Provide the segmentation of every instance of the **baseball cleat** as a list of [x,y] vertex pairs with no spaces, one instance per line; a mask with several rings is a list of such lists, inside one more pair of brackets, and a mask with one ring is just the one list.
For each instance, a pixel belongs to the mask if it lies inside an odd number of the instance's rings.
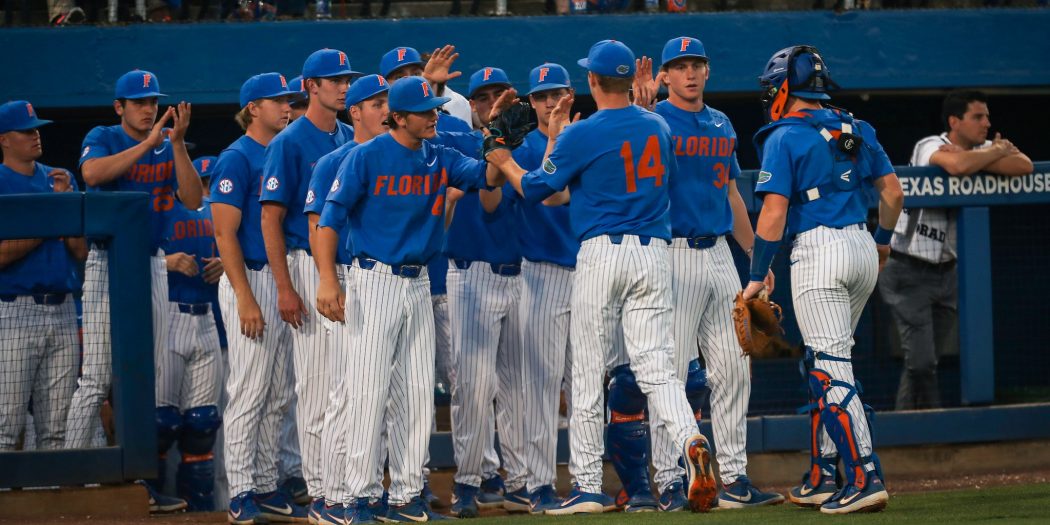
[[508,512],[530,512],[531,501],[527,490],[524,486],[517,490],[505,493],[503,507]]
[[453,487],[452,504],[449,513],[450,515],[461,518],[473,518],[478,516],[478,506],[476,500],[479,488],[468,485],[457,483]]
[[161,514],[178,512],[186,509],[188,505],[186,501],[180,498],[163,495],[158,492],[148,483],[144,481],[136,482],[146,488],[148,494],[149,514]]
[[889,495],[882,481],[874,471],[866,473],[866,478],[863,489],[854,484],[848,485],[832,498],[820,507],[820,512],[826,514],[842,514],[868,512],[878,512],[885,508],[889,499]]
[[432,492],[429,482],[425,482],[422,490],[420,496],[431,508],[442,508],[445,506],[442,500]]
[[301,477],[290,477],[280,484],[279,489],[287,494],[292,500],[296,504],[305,506],[310,504],[312,500],[309,494],[305,480]]
[[243,525],[266,524],[271,523],[261,513],[255,501],[255,494],[250,491],[245,491],[232,498],[229,504],[229,509],[227,513],[227,522],[234,525]]
[[839,489],[833,476],[822,474],[821,481],[816,487],[809,484],[809,474],[804,475],[802,482],[799,486],[793,487],[788,494],[788,499],[793,503],[802,507],[819,507],[828,501]]
[[636,494],[627,499],[626,503],[624,506],[624,512],[630,513],[651,512],[656,512],[658,509],[658,504],[651,494],[643,491],[642,493]]
[[317,519],[318,525],[345,525],[346,523],[347,509],[341,504],[330,505],[326,503],[320,510]]
[[[262,515],[272,522],[297,523],[304,523],[308,522],[308,511],[303,507],[295,504],[287,494],[279,489],[271,492],[256,495],[256,503]],[[321,504],[323,509],[323,499]]]
[[317,525],[320,513],[325,504],[324,500],[320,498],[315,498],[307,508],[307,517],[309,525]]
[[667,487],[661,494],[658,501],[659,510],[663,512],[671,512],[680,511],[684,509],[688,503],[681,482],[674,482]]
[[763,492],[752,485],[748,477],[742,476],[734,482],[723,487],[718,496],[717,509],[736,509],[767,505],[777,505],[784,502],[784,498],[781,494],[772,492]]
[[417,496],[407,503],[403,505],[397,506],[391,505],[386,516],[387,523],[406,522],[437,521],[450,519],[446,517],[430,510],[422,499]]
[[707,512],[714,506],[717,498],[717,483],[713,475],[710,458],[710,447],[707,440],[703,435],[697,434],[685,441],[683,453],[685,459],[687,475],[687,499],[692,512]]
[[604,493],[592,493],[584,492],[577,487],[557,506],[545,511],[545,515],[567,515],[583,513],[591,513],[596,514],[605,512],[606,505],[611,504],[615,509],[615,500]]
[[373,513],[373,504],[370,504],[367,499],[360,499],[357,502],[346,507],[344,514],[344,525],[357,525],[376,524],[378,516]]
[[482,481],[476,500],[478,508],[483,509],[501,508],[504,502],[506,491],[502,478],[498,476],[493,477]]
[[536,515],[543,514],[549,509],[555,508],[560,505],[562,500],[558,497],[552,485],[546,485],[537,489],[530,494],[530,513]]

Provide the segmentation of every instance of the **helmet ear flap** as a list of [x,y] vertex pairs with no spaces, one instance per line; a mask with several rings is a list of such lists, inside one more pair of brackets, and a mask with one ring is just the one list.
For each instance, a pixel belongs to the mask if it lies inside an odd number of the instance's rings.
[[785,112],[789,95],[789,81],[786,76],[784,80],[779,88],[770,86],[768,93],[770,94],[770,103],[768,111],[768,116],[771,122],[775,122],[782,118]]

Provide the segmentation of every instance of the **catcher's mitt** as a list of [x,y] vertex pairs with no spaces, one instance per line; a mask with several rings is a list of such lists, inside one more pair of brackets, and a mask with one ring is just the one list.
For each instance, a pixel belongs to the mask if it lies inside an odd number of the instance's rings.
[[738,340],[744,354],[756,358],[790,357],[795,349],[782,338],[784,331],[780,324],[782,317],[781,306],[765,298],[756,297],[749,300],[744,300],[741,291],[736,297],[732,315]]
[[495,149],[508,149],[512,150],[521,145],[525,137],[536,125],[533,119],[534,113],[531,106],[525,102],[519,102],[502,111],[487,127],[489,134],[483,141],[483,156]]

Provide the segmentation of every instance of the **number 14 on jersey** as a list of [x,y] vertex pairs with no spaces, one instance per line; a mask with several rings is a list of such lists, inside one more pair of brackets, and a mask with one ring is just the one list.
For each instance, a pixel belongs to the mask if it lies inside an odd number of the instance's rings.
[[655,187],[662,187],[662,181],[665,170],[661,160],[660,147],[658,136],[652,135],[647,138],[644,148],[637,164],[635,164],[631,143],[625,140],[619,154],[623,158],[626,178],[626,193],[633,193],[637,192],[637,179],[653,178]]

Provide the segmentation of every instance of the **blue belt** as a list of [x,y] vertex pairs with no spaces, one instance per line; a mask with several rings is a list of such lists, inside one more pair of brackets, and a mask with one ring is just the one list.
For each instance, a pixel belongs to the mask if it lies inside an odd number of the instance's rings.
[[253,261],[249,260],[245,260],[244,262],[247,269],[254,271],[260,271],[266,266],[267,262]]
[[[391,271],[394,275],[406,278],[419,278],[423,270],[427,266],[424,264],[402,264],[400,265],[390,265]],[[358,264],[363,269],[372,270],[379,261],[369,258],[361,257],[357,257]]]
[[[517,263],[511,264],[504,264],[488,263],[492,273],[503,276],[516,276],[521,274],[521,265]],[[470,268],[474,261],[458,259],[453,259],[453,263],[458,269],[465,270]]]
[[201,315],[207,315],[210,311],[210,304],[208,303],[193,304],[185,303],[178,303],[179,312],[196,316]]
[[708,249],[715,246],[718,242],[719,236],[701,236],[697,237],[689,237],[685,238],[687,243],[690,248],[700,250]]
[[[35,303],[39,305],[59,305],[64,303],[68,294],[67,292],[61,292],[57,293],[44,293],[32,294],[30,295]],[[0,295],[0,301],[7,302],[13,302],[20,296],[13,294]]]

